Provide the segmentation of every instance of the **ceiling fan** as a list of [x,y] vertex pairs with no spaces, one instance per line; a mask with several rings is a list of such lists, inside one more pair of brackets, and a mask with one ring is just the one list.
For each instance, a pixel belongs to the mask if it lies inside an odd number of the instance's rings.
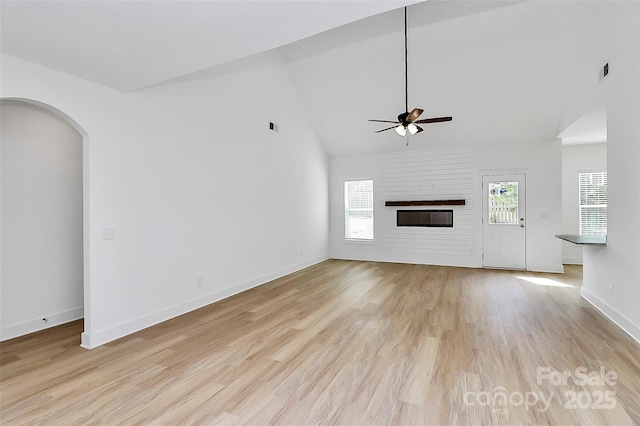
[[411,135],[424,131],[418,124],[424,124],[451,121],[453,117],[437,117],[418,120],[416,119],[422,114],[423,110],[419,108],[414,108],[410,113],[408,110],[408,98],[407,43],[407,7],[404,7],[404,25],[405,47],[405,111],[398,116],[396,121],[370,119],[371,122],[392,123],[395,125],[375,132],[373,133],[378,133],[389,130],[394,129],[398,135],[405,136],[408,131]]

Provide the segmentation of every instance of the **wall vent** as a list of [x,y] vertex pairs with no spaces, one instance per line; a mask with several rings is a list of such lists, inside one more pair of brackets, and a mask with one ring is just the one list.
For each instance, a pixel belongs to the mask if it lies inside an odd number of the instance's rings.
[[604,80],[608,75],[609,73],[609,64],[608,62],[601,68],[600,73],[600,81]]

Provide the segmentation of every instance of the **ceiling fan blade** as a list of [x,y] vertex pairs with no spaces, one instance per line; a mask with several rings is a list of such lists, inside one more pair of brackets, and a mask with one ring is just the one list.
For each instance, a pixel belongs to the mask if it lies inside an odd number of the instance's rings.
[[407,123],[408,122],[412,122],[414,121],[422,114],[423,110],[419,108],[414,108],[409,114],[406,118]]
[[374,132],[375,133],[379,133],[387,130],[394,129],[399,126],[396,126],[398,125],[390,127]]
[[452,121],[452,117],[437,117],[433,118],[429,118],[415,121],[415,123],[425,124],[428,123],[434,123],[441,122]]
[[373,122],[391,123],[401,124],[401,123],[397,121],[380,120],[372,119],[367,120]]
[[423,130],[423,128],[419,126],[416,125],[417,130],[416,134],[422,132]]

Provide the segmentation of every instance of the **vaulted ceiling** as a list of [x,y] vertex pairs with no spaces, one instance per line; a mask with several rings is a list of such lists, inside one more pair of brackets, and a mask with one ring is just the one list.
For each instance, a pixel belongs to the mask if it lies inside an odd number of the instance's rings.
[[[330,156],[356,155],[405,149],[405,141],[392,131],[374,134],[382,126],[366,121],[371,118],[392,120],[404,110],[404,44],[402,7],[409,4],[409,108],[424,108],[423,117],[453,115],[453,122],[425,125],[425,131],[411,138],[409,149],[465,144],[554,139],[564,129],[561,124],[570,82],[578,77],[597,80],[598,70],[607,61],[607,36],[598,22],[608,2],[435,1],[421,2],[396,0],[380,1],[153,1],[139,2],[117,1],[2,1],[2,52],[126,92],[181,79],[200,78],[207,71],[275,48],[292,78],[318,136]],[[591,111],[599,106],[585,105]]]
[[88,1],[21,1],[3,0],[1,4],[2,52],[123,91],[131,91],[287,44],[342,25],[415,2],[410,0],[356,1],[255,1]]
[[[424,125],[425,131],[409,138],[410,146],[392,131],[375,134],[385,124],[371,123],[366,119],[393,119],[404,110],[403,16],[400,10],[389,12],[291,44],[280,49],[329,154],[336,156],[468,144],[551,140],[564,130],[564,111],[573,79],[584,79],[598,85],[599,71],[611,52],[605,26],[598,24],[607,7],[606,2],[499,2],[429,1],[409,7],[409,25],[408,38],[409,110],[417,106],[425,110],[422,117],[453,116],[453,122]],[[595,106],[585,105],[585,112]],[[601,126],[593,131],[603,132]]]

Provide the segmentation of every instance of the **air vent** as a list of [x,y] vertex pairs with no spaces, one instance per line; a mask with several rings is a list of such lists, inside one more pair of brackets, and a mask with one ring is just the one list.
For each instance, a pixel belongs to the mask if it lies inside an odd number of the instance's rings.
[[601,68],[600,73],[600,81],[604,80],[608,75],[609,73],[609,64],[607,63]]

